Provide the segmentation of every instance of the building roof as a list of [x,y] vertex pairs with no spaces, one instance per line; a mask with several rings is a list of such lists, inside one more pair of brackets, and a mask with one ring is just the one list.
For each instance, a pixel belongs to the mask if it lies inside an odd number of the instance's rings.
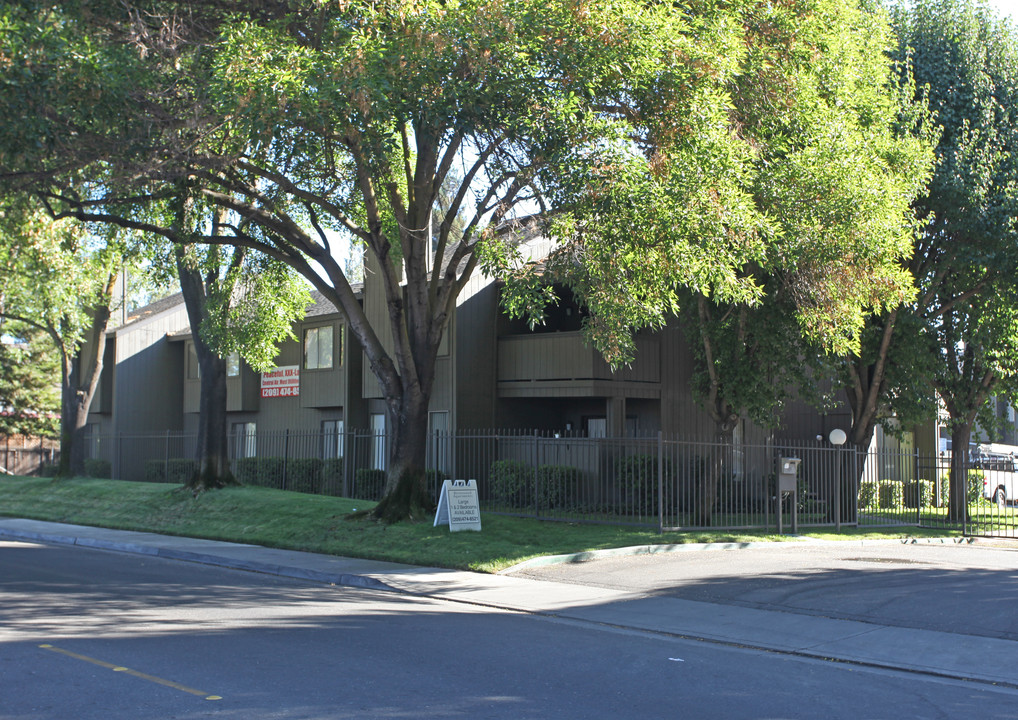
[[149,304],[138,308],[132,311],[127,315],[126,322],[109,329],[107,334],[113,334],[130,327],[144,322],[162,313],[176,308],[183,305],[183,300],[182,293],[178,292]]

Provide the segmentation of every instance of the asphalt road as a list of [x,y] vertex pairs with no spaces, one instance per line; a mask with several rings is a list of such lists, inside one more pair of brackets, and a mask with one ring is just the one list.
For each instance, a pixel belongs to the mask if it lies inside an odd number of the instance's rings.
[[195,718],[899,718],[1018,718],[1018,692],[981,683],[959,682],[629,631],[370,590],[331,587],[179,562],[77,548],[0,541],[0,717],[4,720]]
[[875,623],[882,625],[1018,640],[1018,545],[1011,543],[1000,546],[944,544],[866,544],[839,542],[821,545],[777,544],[734,551],[684,552],[603,559],[590,562],[535,567],[515,574],[523,577],[642,591],[648,595]]

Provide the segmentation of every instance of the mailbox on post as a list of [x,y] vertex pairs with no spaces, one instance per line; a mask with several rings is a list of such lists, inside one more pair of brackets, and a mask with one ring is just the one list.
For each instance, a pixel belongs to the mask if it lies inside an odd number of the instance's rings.
[[792,532],[797,534],[797,509],[798,505],[797,486],[798,469],[801,462],[801,458],[789,457],[778,457],[777,487],[777,507],[776,512],[778,534],[782,533],[782,518],[783,498],[785,493],[791,493],[792,499],[791,505],[792,511]]
[[797,492],[797,479],[798,469],[801,459],[793,457],[779,457],[778,483],[780,492]]

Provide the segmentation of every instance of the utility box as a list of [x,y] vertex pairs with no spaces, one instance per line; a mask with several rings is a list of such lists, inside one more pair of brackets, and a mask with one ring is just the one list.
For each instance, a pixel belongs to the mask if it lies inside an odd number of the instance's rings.
[[778,488],[779,492],[796,492],[797,488],[797,481],[798,469],[801,462],[801,458],[789,457],[780,457],[778,471]]
[[798,502],[797,481],[798,469],[801,462],[801,458],[789,457],[779,457],[778,462],[776,506],[777,529],[779,534],[783,533],[782,511],[783,501],[785,493],[791,493],[792,532],[797,534],[797,514]]

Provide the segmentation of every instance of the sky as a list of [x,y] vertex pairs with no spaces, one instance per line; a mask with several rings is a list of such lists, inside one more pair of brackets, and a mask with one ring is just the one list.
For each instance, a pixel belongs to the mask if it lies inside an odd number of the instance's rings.
[[988,4],[997,8],[1001,15],[1007,15],[1011,17],[1012,21],[1018,23],[1018,0],[989,0]]

